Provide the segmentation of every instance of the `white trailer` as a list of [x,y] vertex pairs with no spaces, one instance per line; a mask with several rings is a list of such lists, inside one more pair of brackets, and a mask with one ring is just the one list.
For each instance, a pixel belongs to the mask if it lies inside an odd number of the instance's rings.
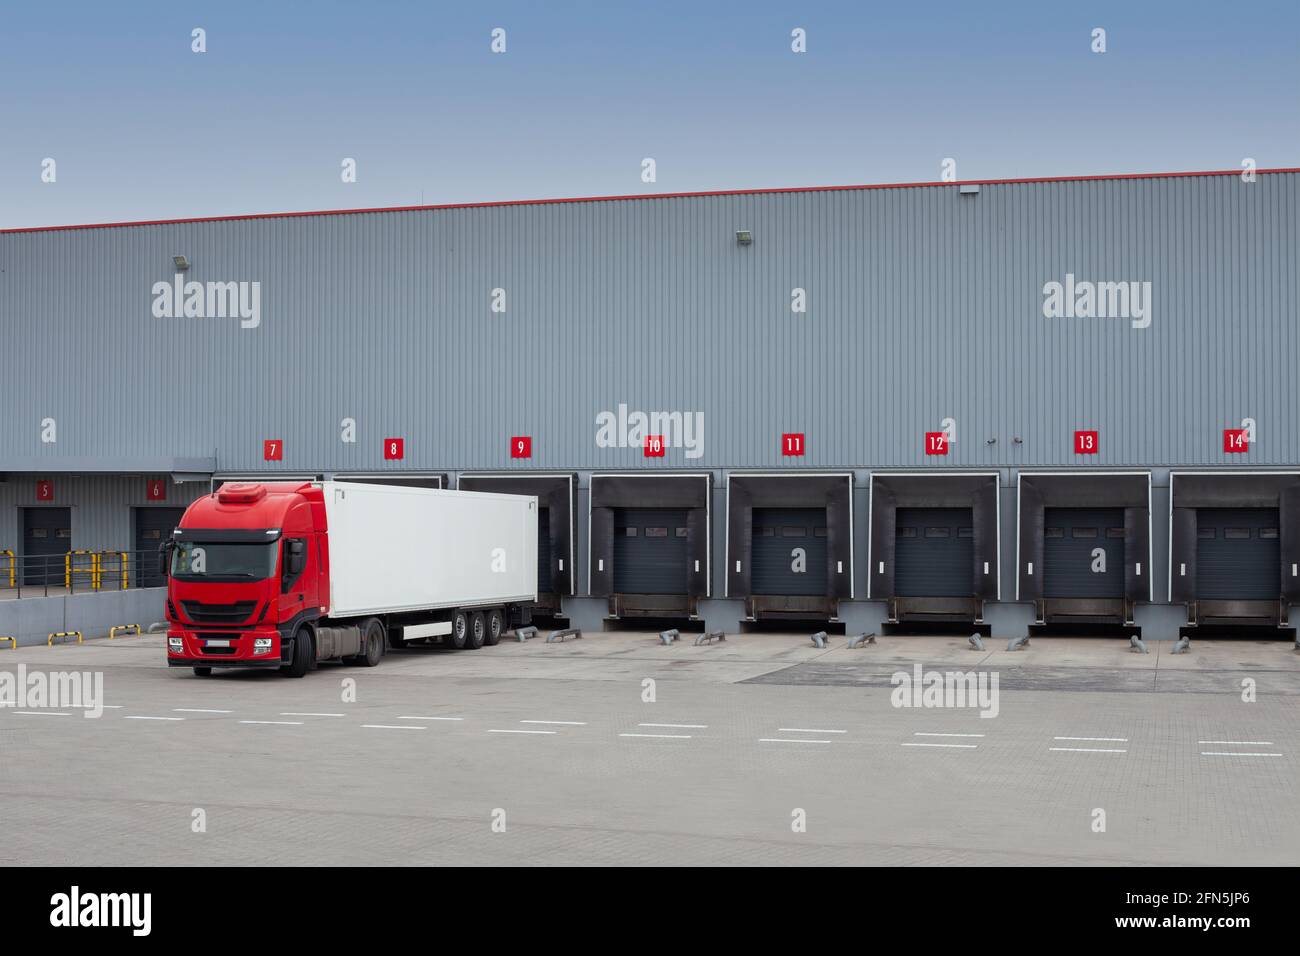
[[390,644],[398,647],[414,640],[447,638],[458,647],[495,644],[513,616],[517,621],[537,596],[537,498],[526,496],[328,481],[323,486],[329,550],[329,620],[338,621],[375,617],[385,621]]

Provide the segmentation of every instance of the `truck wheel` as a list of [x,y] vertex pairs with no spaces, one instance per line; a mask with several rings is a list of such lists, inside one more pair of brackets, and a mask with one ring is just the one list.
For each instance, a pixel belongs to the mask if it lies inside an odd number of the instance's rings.
[[488,613],[487,632],[485,639],[485,643],[490,646],[497,645],[505,629],[503,613],[498,609],[494,609]]
[[379,663],[384,653],[385,645],[384,629],[379,620],[371,619],[364,625],[362,642],[363,652],[357,659],[357,663],[363,666],[373,667]]
[[314,649],[310,633],[305,629],[301,629],[295,634],[292,662],[280,668],[281,673],[293,678],[302,678],[310,668],[314,654]]
[[207,677],[211,675],[212,671],[212,667],[202,666],[195,666],[193,669],[195,675],[199,677]]
[[457,649],[463,649],[466,645],[469,628],[468,616],[462,611],[457,611],[452,622],[452,631],[448,641]]
[[485,615],[481,611],[472,613],[469,623],[469,631],[465,646],[469,649],[478,649],[482,647],[486,639],[487,627]]

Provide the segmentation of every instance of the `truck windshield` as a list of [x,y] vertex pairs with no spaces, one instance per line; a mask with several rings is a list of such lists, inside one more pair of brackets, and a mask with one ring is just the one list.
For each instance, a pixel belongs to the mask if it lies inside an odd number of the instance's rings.
[[172,576],[182,579],[199,580],[260,580],[272,577],[275,572],[278,543],[210,543],[186,541],[179,542],[173,552],[171,570]]

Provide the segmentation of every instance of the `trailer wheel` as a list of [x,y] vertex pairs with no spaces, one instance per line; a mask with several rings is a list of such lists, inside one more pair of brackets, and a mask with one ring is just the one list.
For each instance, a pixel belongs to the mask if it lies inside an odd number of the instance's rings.
[[476,611],[471,615],[469,623],[469,631],[465,646],[469,649],[480,649],[486,641],[487,627],[485,615],[480,611]]
[[314,648],[310,632],[306,628],[301,628],[295,633],[293,655],[291,663],[280,668],[281,673],[292,678],[302,678],[310,668],[314,654]]
[[194,674],[199,677],[206,677],[210,676],[212,672],[212,668],[207,666],[197,666],[193,668]]
[[452,625],[452,630],[449,640],[452,646],[458,649],[463,649],[466,645],[469,628],[468,616],[462,611],[457,611],[454,617]]
[[504,618],[501,609],[493,609],[488,615],[487,631],[485,639],[485,643],[490,646],[497,645],[504,631]]
[[379,663],[384,653],[385,645],[384,629],[380,621],[372,618],[365,623],[362,630],[363,653],[358,655],[357,662],[363,666],[373,667]]

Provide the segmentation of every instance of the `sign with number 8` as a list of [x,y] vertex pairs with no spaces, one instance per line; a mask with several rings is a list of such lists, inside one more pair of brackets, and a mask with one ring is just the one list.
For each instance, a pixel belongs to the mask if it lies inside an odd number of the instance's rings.
[[385,438],[383,442],[383,457],[387,460],[402,460],[404,457],[404,438]]

